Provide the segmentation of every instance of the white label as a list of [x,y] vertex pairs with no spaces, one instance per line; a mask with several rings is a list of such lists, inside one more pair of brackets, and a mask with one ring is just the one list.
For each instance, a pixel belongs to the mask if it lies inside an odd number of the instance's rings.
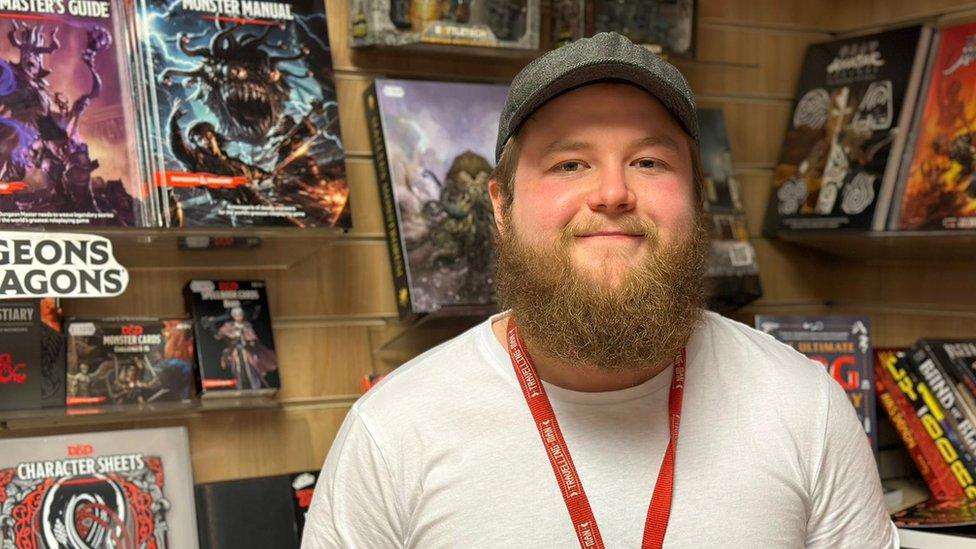
[[122,294],[128,286],[129,276],[127,270],[114,258],[112,242],[103,236],[78,233],[63,233],[0,231],[0,298],[16,298],[67,297],[71,298],[112,297]]

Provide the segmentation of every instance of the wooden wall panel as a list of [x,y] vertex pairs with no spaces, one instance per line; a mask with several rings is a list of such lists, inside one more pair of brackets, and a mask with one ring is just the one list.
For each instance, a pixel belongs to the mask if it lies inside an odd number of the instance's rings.
[[341,74],[336,76],[336,87],[342,140],[347,156],[372,156],[372,151],[365,119],[365,109],[363,97],[364,92],[370,85],[373,79],[359,75],[349,75]]
[[833,30],[840,33],[855,32],[865,29],[894,26],[924,21],[939,24],[945,20],[970,17],[976,21],[976,2],[964,0],[864,0],[855,2],[836,2],[836,25]]
[[738,100],[734,98],[713,98],[705,96],[698,98],[698,106],[705,108],[719,108],[723,110],[733,156],[736,166],[744,168],[771,168],[778,159],[783,136],[785,135],[786,125],[792,113],[792,103],[787,101],[755,100]]
[[352,214],[353,234],[375,236],[379,239],[383,238],[384,228],[382,213],[378,206],[380,202],[373,161],[369,158],[346,158],[347,179],[350,187],[350,203]]

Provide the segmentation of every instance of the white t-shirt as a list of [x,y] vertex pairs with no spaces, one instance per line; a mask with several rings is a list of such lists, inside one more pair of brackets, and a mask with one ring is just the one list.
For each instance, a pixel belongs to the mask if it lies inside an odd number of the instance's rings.
[[[474,547],[569,548],[579,544],[541,441],[513,371],[508,354],[491,331],[491,319],[400,367],[352,407],[327,457],[307,518],[302,548]],[[898,547],[897,533],[885,510],[879,478],[869,445],[848,398],[823,368],[765,334],[709,312],[687,347],[687,375],[676,461],[674,493],[665,547]],[[575,392],[545,384],[607,548],[639,548],[649,501],[668,441],[667,403],[671,369],[640,385],[619,391],[596,393]]]

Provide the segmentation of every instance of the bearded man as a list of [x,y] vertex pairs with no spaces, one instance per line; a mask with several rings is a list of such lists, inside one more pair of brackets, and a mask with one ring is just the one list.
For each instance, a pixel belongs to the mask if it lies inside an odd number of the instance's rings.
[[702,309],[704,264],[707,242],[702,210],[702,182],[694,98],[683,76],[672,66],[617,34],[600,34],[545,54],[515,77],[499,126],[496,170],[489,187],[496,221],[499,296],[507,311],[399,368],[353,406],[326,460],[304,531],[304,547],[676,547],[897,547],[897,533],[885,511],[879,479],[868,442],[842,389],[817,365],[768,336]]

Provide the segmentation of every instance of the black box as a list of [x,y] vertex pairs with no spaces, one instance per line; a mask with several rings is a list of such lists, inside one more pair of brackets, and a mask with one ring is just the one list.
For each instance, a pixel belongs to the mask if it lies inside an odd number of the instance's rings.
[[281,388],[267,296],[264,281],[191,280],[184,289],[188,310],[192,316],[196,335],[196,351],[198,367],[198,386],[202,397],[272,394]]
[[65,376],[64,339],[61,326],[61,315],[56,299],[0,300],[0,410],[8,410],[63,406],[65,395]]

